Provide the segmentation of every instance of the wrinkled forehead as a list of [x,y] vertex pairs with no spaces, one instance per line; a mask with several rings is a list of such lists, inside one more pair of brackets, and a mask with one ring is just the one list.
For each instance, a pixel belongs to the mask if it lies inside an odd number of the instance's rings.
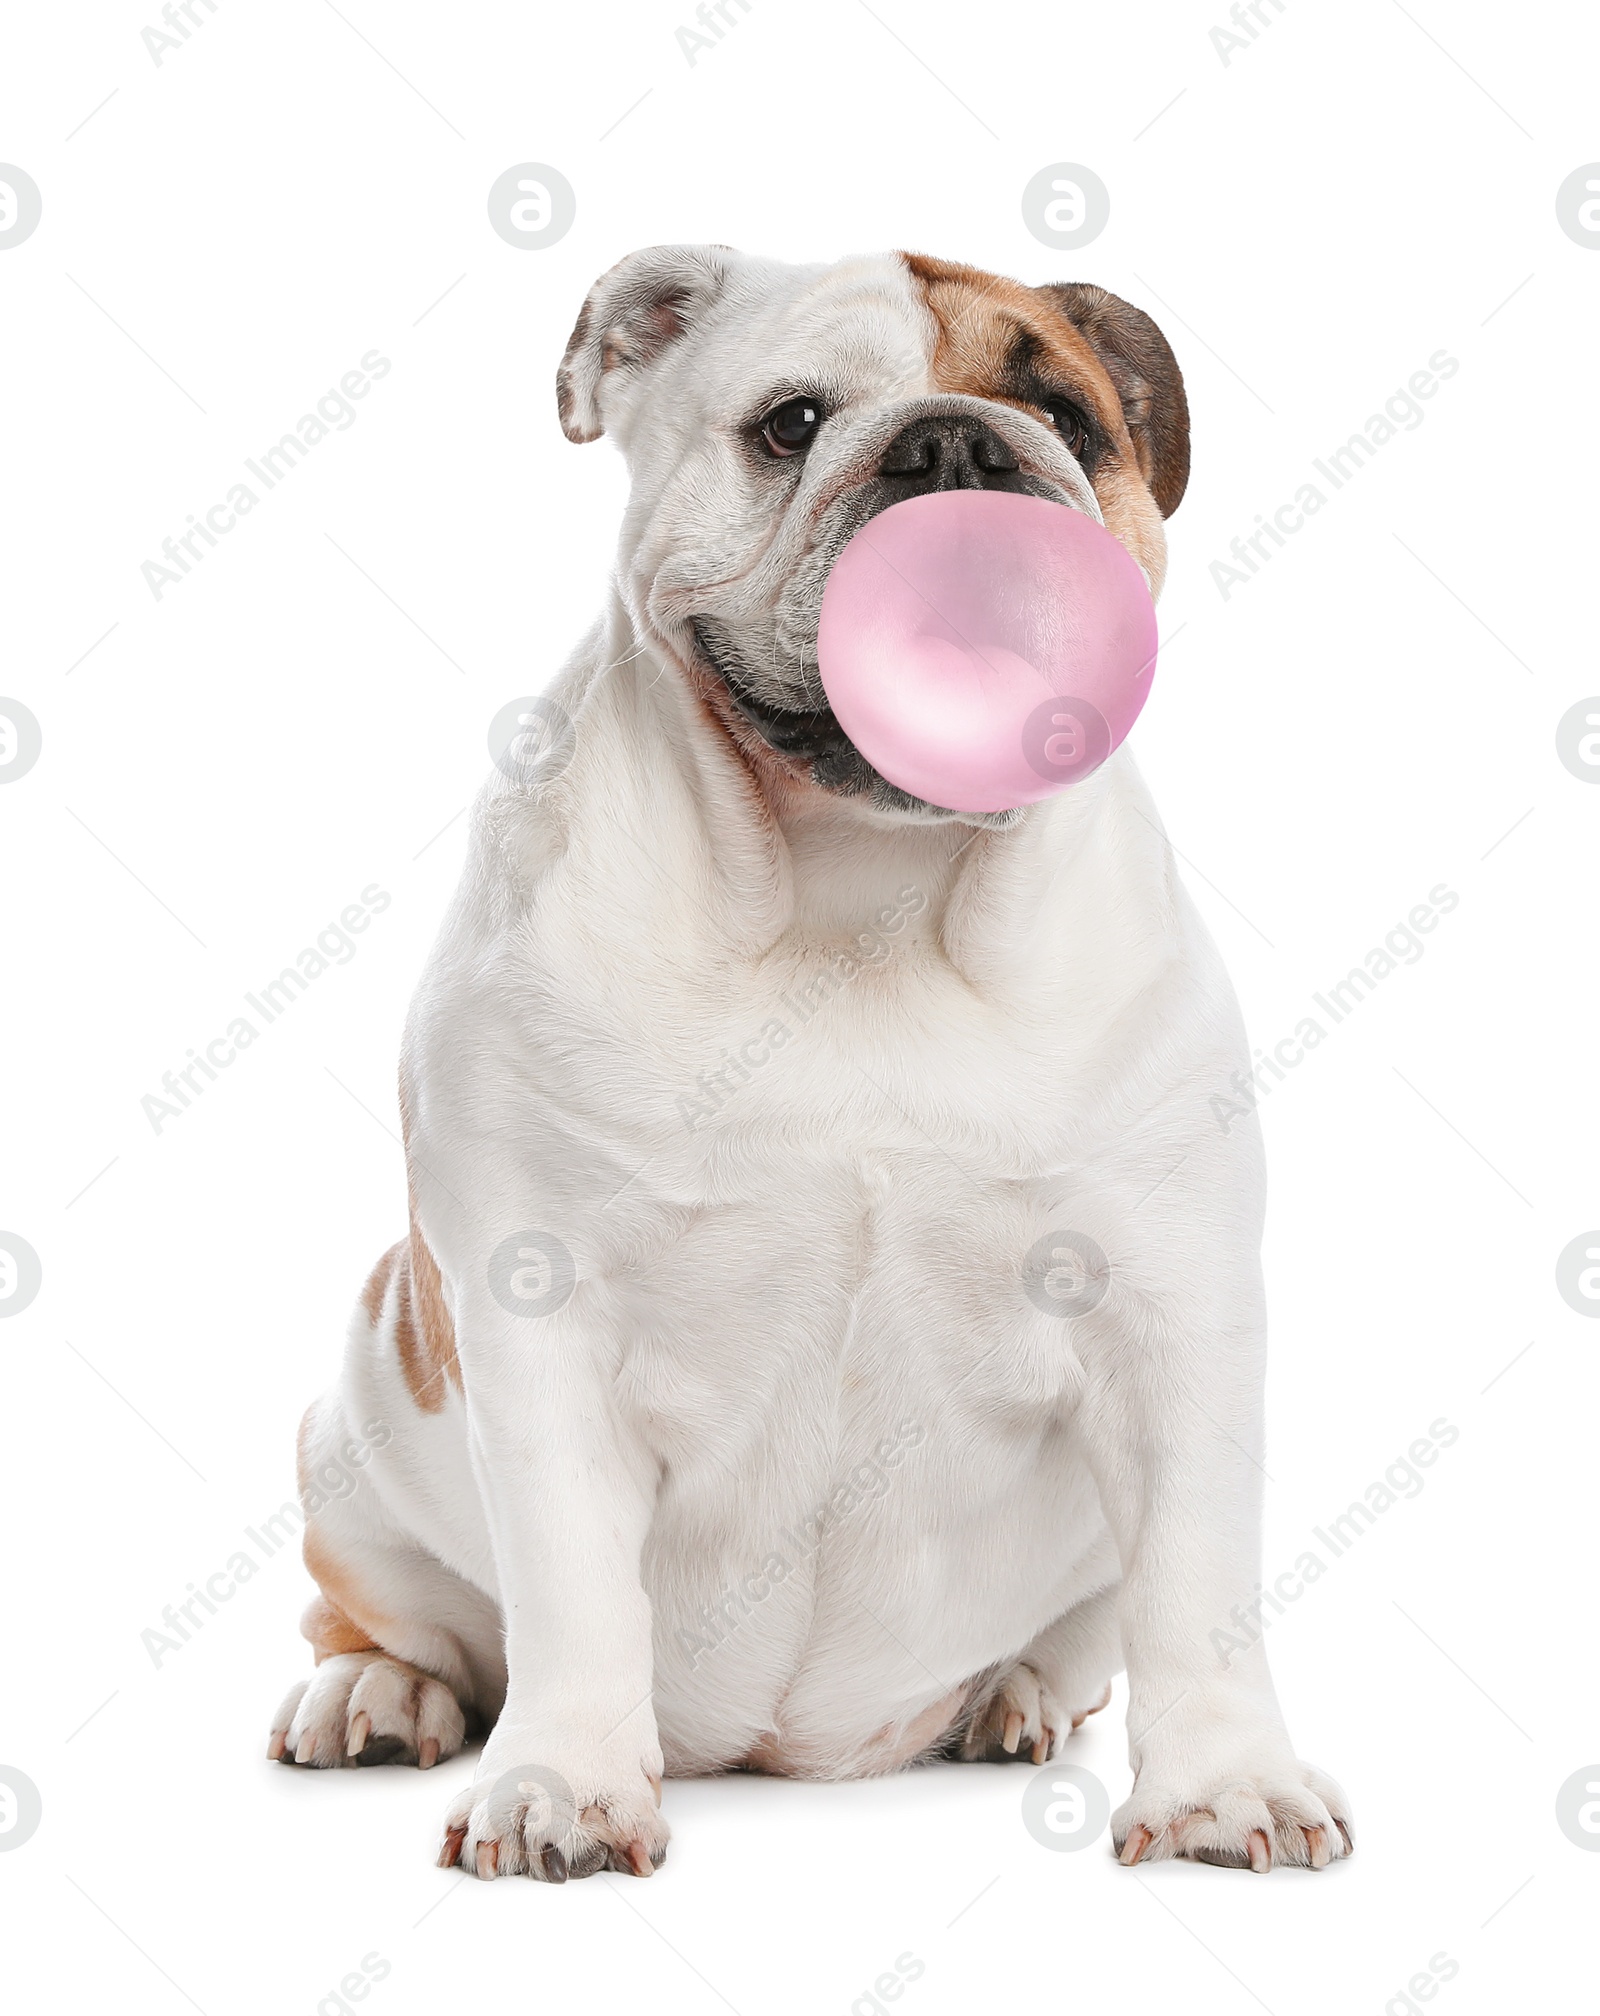
[[1008,278],[911,254],[886,252],[811,267],[748,259],[735,269],[715,307],[681,350],[678,391],[707,419],[742,425],[788,394],[808,393],[839,409],[942,392],[1026,404],[1043,381],[1070,389],[1108,432],[1118,431],[1122,417],[1117,394],[1095,350],[1069,318],[1031,289]]
[[748,420],[758,409],[788,394],[809,393],[839,403],[914,396],[931,389],[937,330],[922,290],[904,260],[891,253],[846,260],[830,266],[798,266],[747,260],[732,274],[718,303],[680,351],[678,377],[706,414],[732,422]]

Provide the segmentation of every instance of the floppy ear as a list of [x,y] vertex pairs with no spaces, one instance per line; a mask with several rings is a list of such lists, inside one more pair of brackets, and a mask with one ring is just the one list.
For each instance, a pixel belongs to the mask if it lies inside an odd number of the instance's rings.
[[1088,283],[1051,283],[1035,289],[1063,311],[1093,347],[1117,391],[1141,471],[1164,517],[1172,516],[1186,489],[1190,465],[1189,416],[1182,375],[1170,346],[1155,323],[1139,309],[1104,289]]
[[730,267],[731,247],[707,245],[650,247],[631,254],[603,275],[590,290],[568,343],[557,377],[558,409],[563,432],[576,443],[597,439],[605,430],[601,407],[609,386],[631,378],[649,367],[718,297]]

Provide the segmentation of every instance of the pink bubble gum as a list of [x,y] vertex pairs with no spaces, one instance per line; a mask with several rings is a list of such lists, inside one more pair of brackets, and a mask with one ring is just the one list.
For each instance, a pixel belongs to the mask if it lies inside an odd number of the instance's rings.
[[1149,694],[1158,647],[1154,606],[1142,571],[1123,546],[1091,518],[1067,506],[1033,497],[996,491],[956,490],[918,496],[883,510],[856,533],[833,564],[825,589],[818,635],[819,671],[831,708],[854,744],[885,778],[909,793],[952,811],[995,812],[1043,800],[1091,773],[1126,736]]

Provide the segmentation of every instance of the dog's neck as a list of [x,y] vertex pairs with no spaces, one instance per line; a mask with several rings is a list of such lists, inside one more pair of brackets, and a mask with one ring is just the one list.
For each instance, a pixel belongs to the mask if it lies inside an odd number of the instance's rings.
[[626,647],[613,661],[634,685],[641,707],[657,715],[663,740],[692,775],[691,787],[705,812],[706,836],[718,864],[735,883],[748,883],[756,863],[769,862],[782,887],[786,927],[817,937],[850,936],[871,926],[881,911],[914,909],[924,928],[937,931],[972,848],[997,836],[957,819],[912,820],[872,809],[862,799],[831,792],[811,782],[804,764],[780,757],[765,745],[713,675],[671,656],[654,640],[641,646],[631,626]]
[[[709,907],[705,925],[717,941],[757,960],[787,936],[838,943],[884,927],[885,911],[905,916],[907,935],[932,941],[972,988],[987,996],[1080,995],[1085,1013],[1110,1012],[1163,961],[1173,902],[1166,843],[1136,772],[1120,750],[1097,774],[1000,829],[893,819],[800,780],[751,746],[710,683],[634,626],[619,602],[593,641],[599,648],[590,672],[613,689],[615,716],[635,754],[661,766],[660,794],[682,805],[703,846]],[[602,753],[596,795],[607,802]]]
[[988,838],[981,829],[958,822],[912,823],[864,813],[857,803],[805,785],[782,795],[772,806],[774,822],[787,850],[797,927],[816,934],[851,933],[874,922],[884,912],[916,911],[922,930],[939,930],[971,846]]

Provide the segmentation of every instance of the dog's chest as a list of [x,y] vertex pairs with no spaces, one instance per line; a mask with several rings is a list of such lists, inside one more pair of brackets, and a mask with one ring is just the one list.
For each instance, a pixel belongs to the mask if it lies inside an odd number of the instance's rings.
[[[933,948],[908,940],[854,952],[808,946],[749,975],[741,984],[657,999],[654,1024],[630,1050],[581,1051],[583,1117],[563,1117],[566,1139],[600,1123],[607,1155],[584,1188],[593,1260],[645,1393],[653,1432],[672,1442],[702,1429],[706,1394],[719,1396],[718,1436],[763,1434],[763,1416],[792,1402],[804,1417],[795,1430],[848,1454],[848,1435],[902,1419],[906,1394],[940,1397],[991,1422],[1044,1421],[1078,1379],[1067,1328],[1029,1294],[1031,1256],[1066,1194],[1091,1177],[1073,1110],[1074,1061],[1059,1032],[980,1000]],[[574,1055],[577,1019],[555,1044]]]
[[1072,1128],[1070,1065],[1059,1037],[1046,1039],[973,997],[935,956],[908,946],[879,964],[802,954],[663,1028],[650,1056],[636,1058],[624,1098],[612,1100],[607,1123],[627,1133],[624,1158],[638,1173],[618,1203],[603,1265],[620,1293],[638,1292],[636,1314],[658,1324],[680,1313],[701,1337],[740,1336],[749,1366],[753,1332],[776,1327],[811,1336],[841,1362],[915,1347],[926,1372],[949,1340],[989,1335],[997,1363],[1033,1311],[1021,1284],[1042,1215],[1083,1149]]
[[[908,957],[900,974],[866,969],[827,988],[796,979],[703,1020],[699,1069],[673,1090],[674,1142],[638,1140],[641,1173],[620,1200],[606,1288],[624,1355],[616,1393],[661,1475],[647,1571],[664,1665],[687,1663],[679,1682],[769,1711],[821,1659],[835,1674],[861,1659],[874,1674],[864,1700],[923,1685],[924,1671],[895,1647],[938,1628],[939,1670],[973,1672],[1048,1610],[1071,1552],[1070,1536],[1094,1523],[1093,1491],[1073,1451],[1071,1424],[1082,1376],[1067,1324],[1030,1294],[1030,1257],[1050,1223],[1063,1135],[1022,1037]],[[864,1639],[848,1627],[851,1604],[882,1618],[888,1632]],[[1007,1559],[1015,1578],[1001,1589],[983,1563]],[[671,1079],[651,1080],[658,1107]]]

